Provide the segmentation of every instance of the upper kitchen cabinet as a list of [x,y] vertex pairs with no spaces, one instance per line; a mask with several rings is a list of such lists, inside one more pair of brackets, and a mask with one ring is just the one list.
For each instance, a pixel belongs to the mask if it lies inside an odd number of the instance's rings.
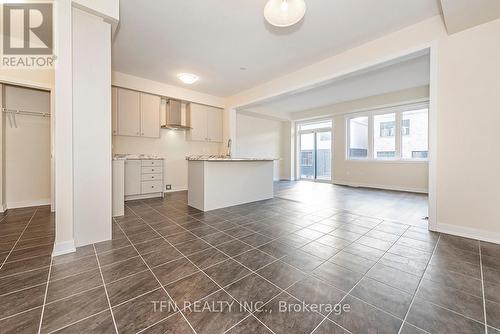
[[118,88],[117,109],[118,123],[118,135],[129,136],[140,136],[141,131],[140,120],[141,122],[140,107],[140,93],[136,91],[129,90],[123,89]]
[[141,120],[141,136],[145,137],[160,138],[160,110],[161,98],[158,96],[149,94],[141,93],[140,96]]
[[117,98],[112,100],[115,105],[112,108],[112,114],[116,119],[117,129],[115,130],[113,124],[113,134],[125,136],[136,136],[156,138],[160,138],[160,106],[161,100],[159,96],[139,92],[131,90],[113,87]]
[[223,142],[223,136],[222,129],[223,117],[222,110],[218,108],[192,103],[187,105],[187,113],[188,123],[192,129],[189,132],[188,138],[193,141]]

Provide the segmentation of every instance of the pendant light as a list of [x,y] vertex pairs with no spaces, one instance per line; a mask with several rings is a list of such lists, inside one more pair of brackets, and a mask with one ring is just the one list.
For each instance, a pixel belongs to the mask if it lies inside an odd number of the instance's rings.
[[271,25],[279,27],[286,27],[291,26],[297,23],[304,17],[306,10],[306,5],[304,0],[269,0],[265,6],[264,11],[264,17]]

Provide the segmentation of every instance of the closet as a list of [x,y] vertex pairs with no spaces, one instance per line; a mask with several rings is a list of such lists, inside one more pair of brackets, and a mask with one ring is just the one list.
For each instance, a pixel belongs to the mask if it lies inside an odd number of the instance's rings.
[[1,187],[2,210],[8,209],[51,204],[51,126],[50,103],[50,92],[46,91],[10,85],[0,84],[1,90],[2,121],[1,128],[1,154],[2,158],[1,169],[2,178]]

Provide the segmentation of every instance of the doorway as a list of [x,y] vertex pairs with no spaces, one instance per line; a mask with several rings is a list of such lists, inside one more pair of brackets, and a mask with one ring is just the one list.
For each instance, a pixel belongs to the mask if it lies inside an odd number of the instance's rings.
[[0,127],[2,148],[1,152],[2,166],[1,170],[2,178],[1,187],[2,191],[1,198],[2,210],[47,205],[51,204],[51,164],[51,122],[50,91],[6,84],[0,84],[1,95],[2,117]]
[[299,144],[298,165],[299,179],[306,180],[324,182],[331,182],[332,166],[332,120],[324,120],[319,122],[309,123],[304,123],[298,124],[298,140]]

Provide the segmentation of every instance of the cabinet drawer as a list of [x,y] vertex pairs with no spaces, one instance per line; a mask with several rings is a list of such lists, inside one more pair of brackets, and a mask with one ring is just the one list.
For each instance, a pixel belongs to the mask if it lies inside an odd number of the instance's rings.
[[161,174],[163,173],[162,166],[156,166],[146,167],[142,166],[142,171],[141,169],[142,174]]
[[141,179],[141,181],[162,181],[162,174],[142,174]]
[[161,160],[142,160],[142,165],[143,167],[148,166],[160,166],[160,168],[163,164],[163,161]]
[[162,188],[163,184],[162,181],[145,181],[141,182],[141,194],[146,194],[153,193],[162,192],[163,189]]

